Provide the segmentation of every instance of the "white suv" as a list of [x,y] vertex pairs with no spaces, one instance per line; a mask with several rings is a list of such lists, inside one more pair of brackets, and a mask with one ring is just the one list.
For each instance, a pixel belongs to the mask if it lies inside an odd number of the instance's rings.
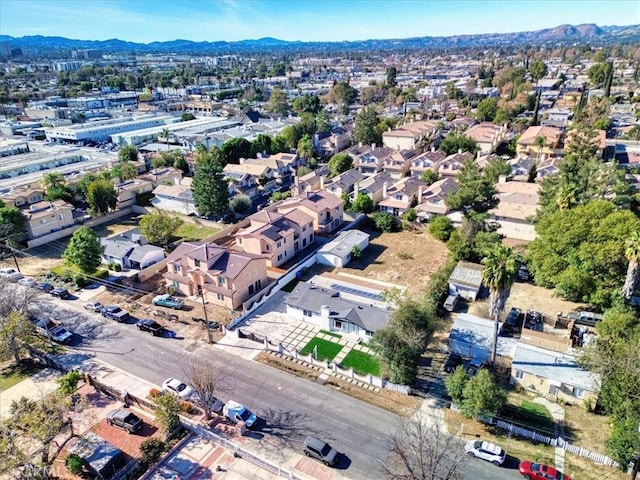
[[465,450],[468,455],[488,461],[496,465],[502,465],[506,458],[506,453],[503,449],[496,445],[486,441],[470,441],[465,444]]

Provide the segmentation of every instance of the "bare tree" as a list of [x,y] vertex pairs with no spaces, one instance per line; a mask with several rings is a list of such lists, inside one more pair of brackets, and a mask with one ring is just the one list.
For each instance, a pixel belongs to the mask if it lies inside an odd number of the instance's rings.
[[199,404],[203,409],[207,419],[211,418],[218,401],[216,395],[218,391],[228,391],[231,377],[231,373],[228,369],[218,367],[209,361],[199,359],[197,360],[191,360],[184,370],[185,380],[194,390],[199,398]]
[[430,422],[421,412],[410,419],[402,419],[398,431],[388,435],[388,453],[387,462],[382,465],[382,470],[385,478],[396,480],[462,480],[464,476],[464,469],[467,459],[463,445],[456,437],[447,434],[442,426],[437,422]]

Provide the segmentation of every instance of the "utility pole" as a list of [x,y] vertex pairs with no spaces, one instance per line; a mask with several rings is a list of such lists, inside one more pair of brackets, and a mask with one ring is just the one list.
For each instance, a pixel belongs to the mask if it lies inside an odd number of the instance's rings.
[[200,291],[202,303],[204,314],[205,325],[206,327],[208,339],[208,343],[213,343],[211,331],[207,313],[205,301],[204,296],[204,291],[200,286]]
[[11,244],[10,233],[12,225],[8,224],[0,225],[0,234],[2,237],[3,246],[8,249],[9,249],[12,255],[17,271],[20,272],[20,270],[16,255],[15,254],[15,250]]

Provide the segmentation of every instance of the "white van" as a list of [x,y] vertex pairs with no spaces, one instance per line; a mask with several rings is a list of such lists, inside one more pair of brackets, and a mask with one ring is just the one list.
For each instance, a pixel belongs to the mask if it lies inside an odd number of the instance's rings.
[[456,305],[457,305],[459,296],[456,294],[452,295],[448,295],[443,305],[444,309],[450,312],[454,312]]

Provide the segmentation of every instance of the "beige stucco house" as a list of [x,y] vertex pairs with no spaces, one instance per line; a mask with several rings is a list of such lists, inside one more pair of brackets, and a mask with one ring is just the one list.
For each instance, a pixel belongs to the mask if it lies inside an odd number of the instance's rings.
[[340,198],[324,190],[320,190],[313,192],[307,191],[297,197],[285,200],[278,207],[278,213],[286,214],[296,209],[300,210],[313,218],[313,229],[316,234],[329,234],[338,228],[343,222],[343,217],[344,201]]
[[59,199],[52,202],[48,202],[44,201],[30,204],[23,212],[25,219],[25,225],[28,236],[32,239],[73,226],[75,224],[73,216],[73,206],[65,201]]
[[166,286],[177,293],[187,296],[194,296],[203,294],[205,301],[232,309],[238,309],[246,301],[267,285],[266,260],[259,256],[244,252],[235,251],[223,246],[212,243],[197,244],[185,242],[178,246],[167,258],[167,271],[164,275]]

